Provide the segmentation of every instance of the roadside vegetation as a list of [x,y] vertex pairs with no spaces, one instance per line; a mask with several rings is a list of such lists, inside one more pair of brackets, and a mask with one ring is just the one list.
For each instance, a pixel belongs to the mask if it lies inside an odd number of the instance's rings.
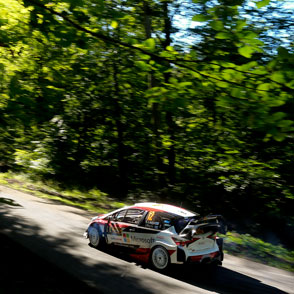
[[241,234],[234,232],[228,232],[224,237],[225,244],[224,248],[226,253],[245,258],[258,262],[271,266],[294,272],[294,251],[287,249],[281,245],[276,245],[266,242],[259,238],[251,236],[250,234]]
[[44,181],[35,178],[33,179],[27,175],[23,174],[16,174],[8,172],[9,173],[0,173],[0,184],[24,192],[43,198],[57,201],[64,204],[77,207],[97,213],[103,213],[125,206],[125,203],[120,202],[113,199],[106,194],[97,189],[85,190],[77,189],[63,188],[57,183],[52,180]]
[[[131,204],[131,202],[117,202],[106,194],[97,189],[92,189],[88,191],[83,191],[79,189],[68,189],[62,188],[54,180],[43,182],[45,181],[33,179],[25,174],[17,174],[9,172],[7,173],[0,173],[0,184],[14,189],[34,195],[39,197],[57,201],[63,204],[69,205],[97,213],[103,213]],[[294,272],[294,251],[291,251],[280,245],[276,245],[266,242],[259,238],[251,236],[250,234],[240,234],[234,231],[230,231],[225,235],[220,235],[224,240],[225,244],[224,248],[226,253],[241,257],[282,269]]]

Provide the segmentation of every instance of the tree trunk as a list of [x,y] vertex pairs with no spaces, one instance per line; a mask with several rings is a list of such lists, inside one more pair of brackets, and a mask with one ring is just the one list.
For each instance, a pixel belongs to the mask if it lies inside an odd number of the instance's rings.
[[[161,144],[160,133],[159,131],[161,122],[160,119],[161,114],[160,111],[160,107],[159,103],[152,103],[152,118],[154,137],[153,141],[154,147],[154,152],[156,160],[156,168],[159,172],[157,179],[160,187],[162,187],[165,185],[164,172],[163,174],[164,168],[163,161],[160,153],[162,148]],[[148,3],[148,1],[143,1],[144,19],[144,24],[146,39],[152,38],[152,13],[151,8]],[[152,72],[148,77],[148,87],[149,89],[155,86],[156,81]]]
[[[169,148],[168,153],[168,179],[170,184],[174,184],[175,182],[175,174],[176,176],[175,169],[175,162],[176,158],[175,149],[175,124],[173,120],[173,116],[171,111],[167,109],[166,116],[166,121],[168,128],[168,134],[172,143]],[[164,29],[165,39],[163,43],[164,50],[166,47],[171,45],[171,30],[172,26],[170,17],[169,16],[169,9],[168,5],[171,3],[167,1],[163,2],[164,24]],[[170,77],[170,73],[165,71],[164,76],[164,83],[168,83]],[[167,66],[170,67],[169,63]]]
[[120,189],[121,189],[120,193],[122,197],[126,197],[128,190],[128,185],[127,166],[127,162],[125,156],[124,133],[124,127],[122,121],[122,117],[121,108],[119,104],[119,99],[120,95],[119,88],[118,73],[118,69],[116,61],[114,61],[113,64],[113,68],[114,90],[114,102],[115,118],[115,122],[116,128],[118,135],[117,139],[118,149],[118,163],[119,175]]

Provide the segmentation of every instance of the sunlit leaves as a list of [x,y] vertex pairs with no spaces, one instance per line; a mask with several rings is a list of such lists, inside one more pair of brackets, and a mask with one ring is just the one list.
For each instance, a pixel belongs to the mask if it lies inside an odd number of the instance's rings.
[[271,84],[269,83],[263,83],[257,86],[257,90],[262,91],[266,91],[270,90],[271,86]]
[[276,82],[280,83],[284,83],[285,81],[284,74],[281,72],[275,72],[271,75],[271,79]]
[[111,22],[111,27],[115,29],[118,27],[118,22],[114,20]]
[[155,40],[152,38],[150,38],[145,41],[144,42],[145,47],[149,50],[151,51],[155,49],[155,44],[156,46]]
[[227,39],[230,39],[232,35],[230,34],[232,33],[226,32],[219,32],[221,33],[217,33],[215,37],[215,38],[220,39],[225,39],[223,40]]
[[261,7],[267,6],[270,2],[272,0],[262,0],[257,2],[256,1],[256,5],[258,9],[263,8]]
[[219,31],[223,30],[224,28],[224,26],[222,22],[220,21],[214,21],[210,22],[210,25],[214,30]]
[[198,15],[194,15],[192,19],[193,21],[198,22],[204,22],[211,19],[211,16],[207,15],[204,15],[200,14]]
[[239,53],[243,56],[247,58],[251,58],[251,57],[255,50],[254,49],[252,46],[246,46],[248,45],[242,47],[241,46],[238,50]]

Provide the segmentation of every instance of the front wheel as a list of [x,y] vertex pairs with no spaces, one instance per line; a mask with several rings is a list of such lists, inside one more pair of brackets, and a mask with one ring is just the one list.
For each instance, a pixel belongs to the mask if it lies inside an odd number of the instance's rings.
[[92,246],[96,248],[98,248],[101,242],[101,240],[100,235],[98,229],[93,226],[90,226],[88,230],[89,240],[89,241],[91,245]]
[[152,251],[151,255],[151,259],[150,259],[152,267],[156,269],[157,270],[161,271],[165,270],[168,266],[170,262],[170,259],[168,251],[163,247],[161,246],[156,246]]

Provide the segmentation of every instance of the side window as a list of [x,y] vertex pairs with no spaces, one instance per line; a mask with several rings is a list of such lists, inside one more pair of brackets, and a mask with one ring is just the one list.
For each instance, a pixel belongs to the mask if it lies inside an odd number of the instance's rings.
[[146,217],[145,222],[145,227],[162,230],[168,229],[171,225],[172,226],[173,221],[175,218],[173,215],[165,212],[155,211],[149,211],[149,212]]
[[112,221],[122,222],[126,213],[126,210],[121,210],[123,211],[120,211],[112,215],[111,218]]
[[138,224],[142,217],[145,211],[144,210],[136,209],[129,209],[126,214],[124,220],[124,222],[132,224],[134,224],[138,225]]

